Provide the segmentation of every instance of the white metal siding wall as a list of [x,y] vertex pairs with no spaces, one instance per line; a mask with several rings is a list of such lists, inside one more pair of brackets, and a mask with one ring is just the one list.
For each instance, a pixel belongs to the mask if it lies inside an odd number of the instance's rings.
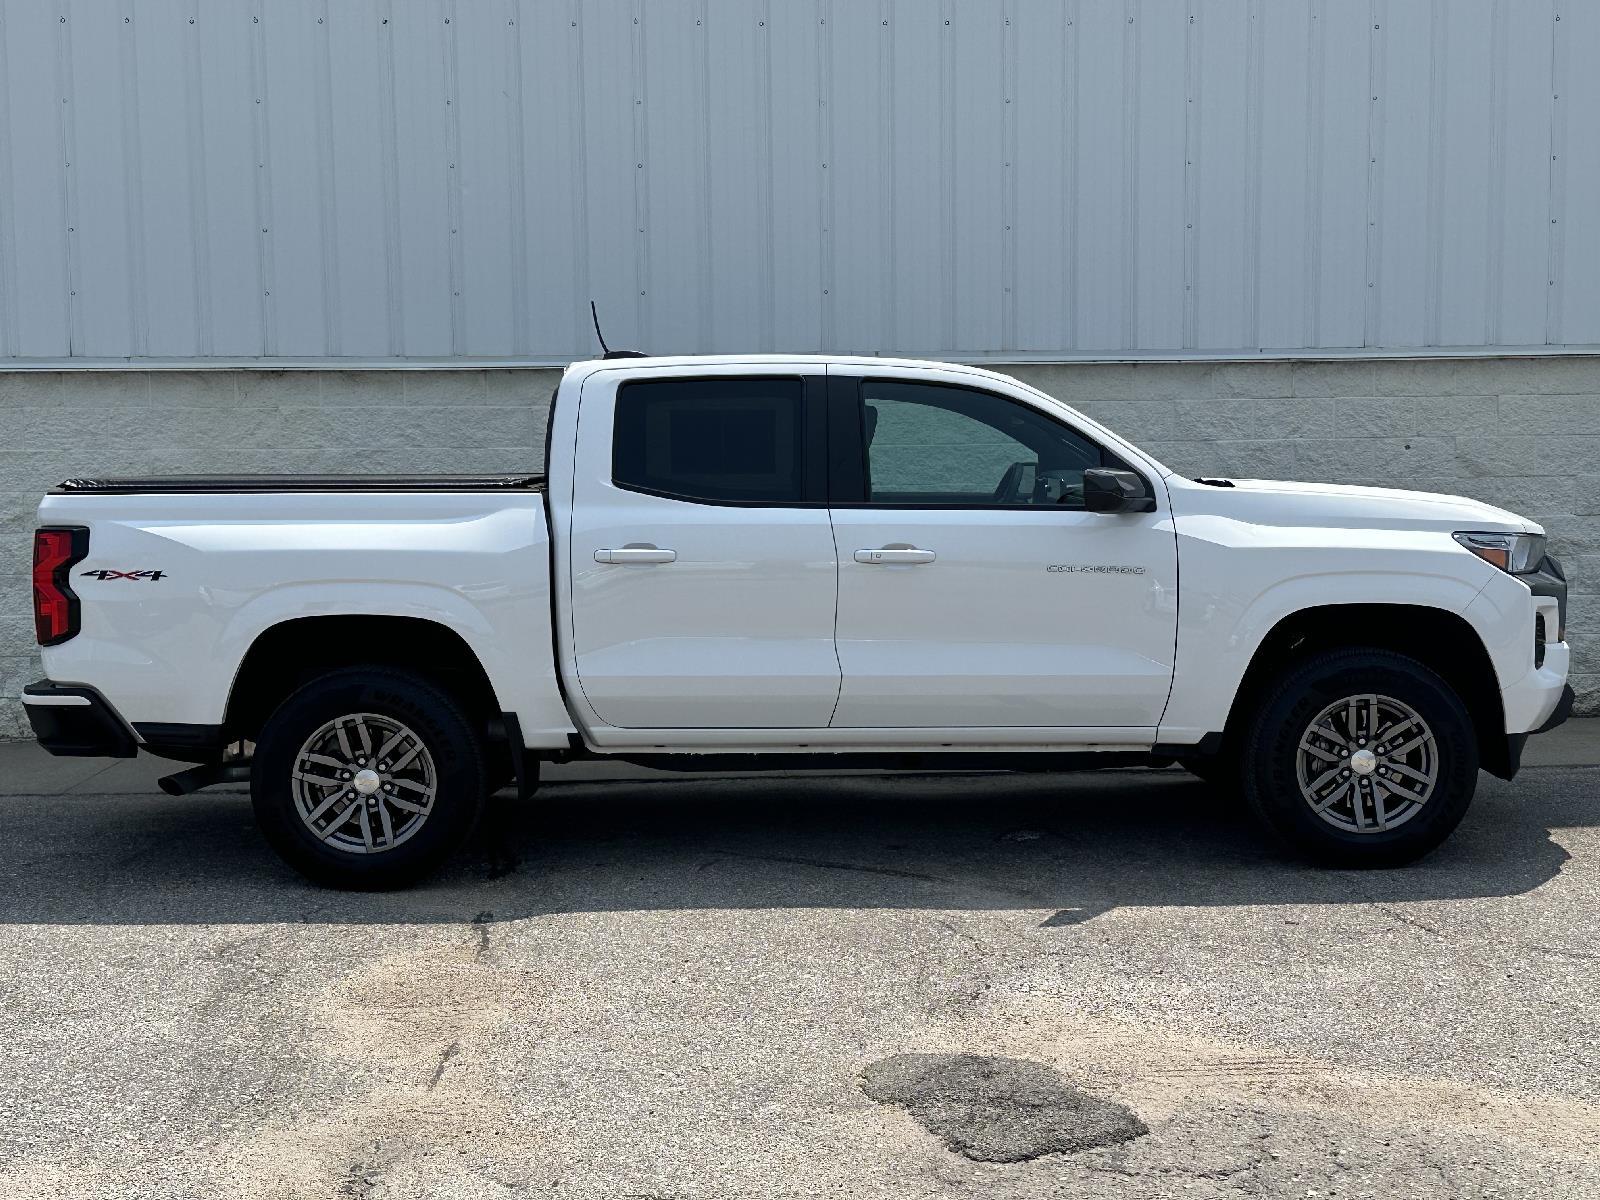
[[830,350],[1011,357],[1113,351],[1600,345],[1600,3],[1550,0],[0,0],[0,358],[476,357],[562,360],[591,350],[586,302],[597,297],[612,342],[663,351]]

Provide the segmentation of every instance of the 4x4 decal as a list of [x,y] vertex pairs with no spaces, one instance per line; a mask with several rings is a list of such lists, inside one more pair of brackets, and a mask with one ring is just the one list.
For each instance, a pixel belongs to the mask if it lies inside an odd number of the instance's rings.
[[121,579],[158,581],[166,577],[164,572],[160,570],[148,570],[126,571],[103,569],[82,572],[80,576],[98,579],[102,581]]

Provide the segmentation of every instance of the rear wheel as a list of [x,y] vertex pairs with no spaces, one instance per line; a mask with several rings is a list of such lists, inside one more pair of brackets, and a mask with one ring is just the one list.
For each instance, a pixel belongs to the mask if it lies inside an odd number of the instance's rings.
[[252,799],[257,820],[269,842],[290,865],[315,882],[334,887],[376,889],[408,886],[436,870],[465,840],[481,812],[486,792],[483,739],[455,700],[430,682],[403,672],[375,667],[336,671],[311,682],[290,696],[271,717],[258,738],[252,776]]
[[1307,856],[1332,866],[1381,868],[1413,861],[1439,845],[1461,821],[1474,795],[1479,755],[1472,721],[1460,699],[1440,676],[1415,660],[1388,651],[1352,649],[1317,655],[1288,672],[1269,693],[1246,737],[1242,774],[1245,794],[1254,812],[1269,828]]

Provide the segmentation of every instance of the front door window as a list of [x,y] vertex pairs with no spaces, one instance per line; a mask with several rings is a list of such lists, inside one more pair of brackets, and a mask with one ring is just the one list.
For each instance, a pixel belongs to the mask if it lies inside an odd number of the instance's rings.
[[867,499],[874,504],[973,507],[1042,505],[1082,509],[1084,469],[1103,465],[1099,446],[1041,413],[1000,396],[963,388],[867,379],[862,386]]

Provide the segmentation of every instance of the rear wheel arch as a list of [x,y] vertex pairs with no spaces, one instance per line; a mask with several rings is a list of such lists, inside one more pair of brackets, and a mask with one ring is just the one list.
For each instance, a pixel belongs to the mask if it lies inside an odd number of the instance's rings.
[[1419,605],[1379,603],[1325,605],[1301,609],[1282,618],[1259,643],[1234,697],[1224,729],[1224,748],[1237,749],[1245,729],[1277,680],[1312,656],[1332,650],[1362,648],[1391,651],[1415,660],[1439,675],[1457,693],[1472,719],[1482,768],[1506,778],[1513,769],[1498,679],[1487,649],[1467,619],[1448,610]]
[[497,694],[478,656],[459,632],[439,622],[408,616],[343,614],[289,619],[266,628],[253,641],[236,670],[223,723],[229,740],[254,740],[269,717],[290,695],[314,678],[352,666],[392,667],[420,676],[454,697],[476,723],[488,728],[502,712]]

